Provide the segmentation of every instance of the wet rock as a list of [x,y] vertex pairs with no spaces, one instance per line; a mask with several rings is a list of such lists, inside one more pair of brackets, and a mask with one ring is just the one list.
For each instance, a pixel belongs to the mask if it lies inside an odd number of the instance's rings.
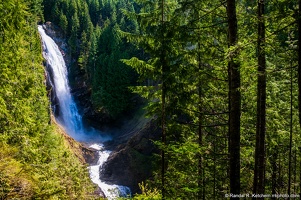
[[106,197],[104,193],[99,186],[98,188],[95,192],[94,195],[96,195],[102,198],[106,198]]
[[87,148],[89,147],[82,146],[81,148],[82,154],[86,163],[88,163],[90,165],[96,165],[99,158],[99,156],[98,151],[92,148]]
[[47,35],[48,35],[53,39],[60,49],[63,55],[67,68],[69,68],[71,64],[72,58],[71,60],[71,56],[67,43],[67,41],[64,35],[62,30],[52,22],[46,22],[43,26]]
[[152,141],[160,139],[161,132],[154,121],[151,121],[141,130],[135,134],[130,138],[126,144],[122,144],[118,146],[116,150],[110,155],[107,161],[100,172],[100,178],[108,183],[113,184],[124,185],[130,187],[133,194],[140,192],[138,184],[152,176],[152,168],[153,154],[158,152],[157,148]]

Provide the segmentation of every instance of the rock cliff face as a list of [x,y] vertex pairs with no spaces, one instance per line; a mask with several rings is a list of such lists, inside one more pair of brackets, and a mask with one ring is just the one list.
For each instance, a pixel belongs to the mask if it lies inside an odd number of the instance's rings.
[[143,181],[152,176],[152,163],[154,159],[153,154],[157,152],[158,154],[158,148],[154,145],[153,140],[159,140],[161,132],[157,127],[158,127],[154,121],[150,121],[144,126],[139,130],[132,135],[126,143],[119,145],[116,149],[110,156],[100,172],[100,178],[105,181],[109,183],[123,185],[127,186],[131,188],[133,194],[141,192],[137,184]]
[[[44,28],[47,34],[54,40],[61,50],[62,54],[64,55],[64,59],[68,70],[69,78],[69,83],[71,88],[71,92],[74,99],[77,102],[79,111],[83,117],[84,122],[99,129],[103,129],[105,125],[111,123],[112,119],[106,113],[102,113],[96,112],[93,108],[91,101],[91,89],[88,83],[87,78],[84,71],[79,69],[76,59],[71,56],[70,50],[67,44],[67,40],[59,27],[54,24],[50,22],[45,22]],[[52,91],[51,95],[50,93],[53,110],[55,115],[59,113],[56,96],[51,89],[51,82],[52,76],[50,72],[47,78],[48,91]]]

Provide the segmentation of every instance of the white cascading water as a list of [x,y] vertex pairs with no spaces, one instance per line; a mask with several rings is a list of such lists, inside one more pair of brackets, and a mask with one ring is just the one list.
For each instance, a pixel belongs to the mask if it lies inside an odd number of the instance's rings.
[[111,185],[107,184],[99,179],[99,173],[103,165],[106,161],[110,153],[110,151],[105,150],[102,143],[110,138],[102,136],[100,132],[92,128],[88,129],[83,126],[82,118],[78,111],[77,107],[71,95],[69,86],[68,81],[68,74],[64,59],[60,50],[54,41],[45,32],[43,26],[37,26],[42,39],[43,51],[43,56],[53,71],[53,81],[52,86],[55,91],[59,104],[60,111],[57,120],[65,129],[68,134],[75,139],[80,142],[93,143],[90,147],[99,151],[99,159],[97,165],[89,167],[90,176],[91,180],[99,186],[105,195],[109,199],[114,199],[117,197],[130,195],[130,190],[128,187],[116,185]]

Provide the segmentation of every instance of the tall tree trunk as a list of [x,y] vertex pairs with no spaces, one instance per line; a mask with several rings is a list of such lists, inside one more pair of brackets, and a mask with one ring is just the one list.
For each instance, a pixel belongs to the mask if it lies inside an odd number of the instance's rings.
[[164,12],[164,0],[162,0],[161,3],[161,52],[160,59],[162,70],[162,92],[161,99],[162,103],[161,112],[161,120],[162,136],[161,143],[162,141],[161,160],[161,172],[162,192],[162,199],[164,200],[166,197],[165,181],[166,165],[166,157],[165,153],[166,141],[166,89],[167,91],[166,86],[167,67],[165,41],[165,33]]
[[[199,74],[198,85],[198,95],[199,101],[198,110],[199,114],[198,119],[199,117],[198,124],[198,143],[199,147],[202,147],[203,143],[202,139],[203,137],[203,126],[202,128],[203,114],[202,95],[202,84],[201,75],[202,74]],[[203,159],[202,152],[199,152],[198,159],[198,188],[199,190],[198,195],[198,199],[205,199],[203,179]],[[199,73],[200,73],[202,72],[200,49],[200,42],[198,42],[198,67]]]
[[294,188],[293,186],[294,190],[294,194],[297,194],[296,185],[297,181],[296,183],[297,173],[297,151],[295,148],[294,155],[294,178],[293,183],[294,181]]
[[[299,0],[299,8],[297,17],[298,29],[298,101],[299,119],[299,124],[301,128],[301,0]],[[301,180],[301,169],[300,170],[300,182]],[[301,185],[300,187],[300,196],[301,194]],[[300,162],[300,166],[301,168],[301,163]]]
[[300,159],[299,163],[300,161],[299,166],[299,194],[301,197],[301,147],[298,147],[300,153],[299,156],[299,161]]
[[162,136],[161,143],[162,141],[161,158],[161,173],[162,191],[162,199],[165,199],[165,181],[166,163],[165,156],[166,138],[166,115],[165,100],[165,96],[166,92],[165,87],[162,81],[162,101],[161,113],[162,112],[161,120]]
[[[230,168],[229,172],[230,178],[230,193],[235,194],[240,194],[240,126],[241,104],[240,83],[240,77],[239,64],[235,60],[237,56],[237,52],[234,52],[232,57],[228,64],[229,93],[229,144],[228,148],[229,154],[229,164]],[[229,47],[237,46],[236,45],[238,41],[237,25],[236,8],[236,4],[235,0],[227,0],[227,6],[228,28],[228,37]]]
[[290,137],[289,144],[289,162],[288,169],[289,167],[288,176],[288,188],[287,193],[290,194],[291,194],[291,180],[292,162],[292,149],[293,129],[293,106],[292,108],[293,100],[293,86],[292,73],[293,71],[292,66],[291,64],[290,75],[290,134],[289,139]]
[[217,140],[215,136],[214,141],[213,148],[214,152],[213,157],[213,165],[214,163],[213,169],[214,167],[213,172],[213,200],[217,199],[216,198],[216,173],[217,169],[216,165],[217,166],[216,158],[217,144]]
[[265,30],[264,7],[264,0],[258,0],[258,39],[257,43],[258,57],[258,79],[257,88],[258,86],[257,93],[257,113],[256,136],[255,162],[254,176],[253,191],[254,194],[264,194],[264,181],[265,163],[265,143],[266,121],[266,70],[265,47]]

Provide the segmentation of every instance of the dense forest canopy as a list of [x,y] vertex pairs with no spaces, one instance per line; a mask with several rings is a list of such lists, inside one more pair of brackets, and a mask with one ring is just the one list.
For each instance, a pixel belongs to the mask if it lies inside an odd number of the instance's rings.
[[149,56],[143,59],[133,57],[122,61],[136,70],[142,80],[151,79],[153,84],[142,83],[133,90],[149,100],[148,107],[149,114],[157,116],[162,130],[162,139],[159,143],[161,150],[160,166],[150,187],[154,191],[160,191],[156,196],[165,199],[219,199],[230,193],[235,195],[246,194],[260,194],[279,194],[300,194],[300,162],[301,156],[299,139],[300,133],[298,97],[300,82],[300,71],[298,71],[299,33],[298,25],[300,14],[298,2],[285,1],[237,1],[233,0],[221,1],[139,1],[141,8],[138,13],[126,12],[127,16],[138,21],[140,34],[122,31],[122,35],[131,42],[144,49]]
[[92,94],[92,102],[95,110],[104,113],[108,113],[113,119],[118,117],[124,111],[131,106],[130,100],[132,96],[128,87],[135,84],[136,77],[135,73],[132,69],[121,62],[120,59],[125,58],[129,58],[138,53],[137,49],[132,45],[126,42],[120,35],[119,30],[125,30],[133,33],[138,31],[137,20],[131,20],[124,15],[121,9],[134,13],[134,2],[130,1],[93,1],[79,0],[77,1],[63,0],[58,1],[44,1],[44,15],[46,21],[50,21],[60,26],[68,41],[68,44],[71,49],[71,53],[76,61],[72,64],[73,71],[79,70],[85,77],[91,88]]
[[[267,194],[295,194],[301,194],[301,146],[300,142],[301,108],[301,7],[300,2],[285,0],[258,1],[212,0],[197,1],[177,0],[148,1],[142,0],[52,0],[21,1],[12,0],[0,3],[0,74],[1,78],[0,103],[0,143],[2,147],[0,169],[1,198],[6,198],[10,195],[27,195],[34,198],[56,195],[66,198],[85,195],[82,186],[86,180],[78,182],[75,189],[61,179],[60,175],[51,171],[62,162],[69,163],[61,173],[70,173],[72,183],[86,174],[72,162],[69,153],[60,148],[53,148],[58,145],[49,122],[48,103],[43,78],[43,71],[40,44],[36,28],[37,21],[50,21],[58,25],[67,39],[74,59],[71,70],[80,72],[91,88],[91,100],[96,111],[109,114],[112,119],[116,119],[130,107],[132,98],[138,94],[147,100],[148,116],[155,117],[162,132],[161,140],[156,142],[162,153],[155,157],[154,176],[141,186],[142,194],[133,197],[139,199],[222,199],[227,194]],[[15,192],[15,187],[21,187],[25,192]],[[27,183],[28,187],[18,185],[19,181]],[[7,172],[8,167],[13,167],[12,173]],[[52,174],[56,175],[51,179],[47,179]]]
[[37,29],[37,21],[43,18],[41,0],[31,1],[9,0],[11,1],[1,1],[0,8],[0,116],[0,199],[92,199],[95,188],[90,181],[86,167],[79,161],[64,141],[61,131],[50,123],[49,102],[47,96],[40,38]]

